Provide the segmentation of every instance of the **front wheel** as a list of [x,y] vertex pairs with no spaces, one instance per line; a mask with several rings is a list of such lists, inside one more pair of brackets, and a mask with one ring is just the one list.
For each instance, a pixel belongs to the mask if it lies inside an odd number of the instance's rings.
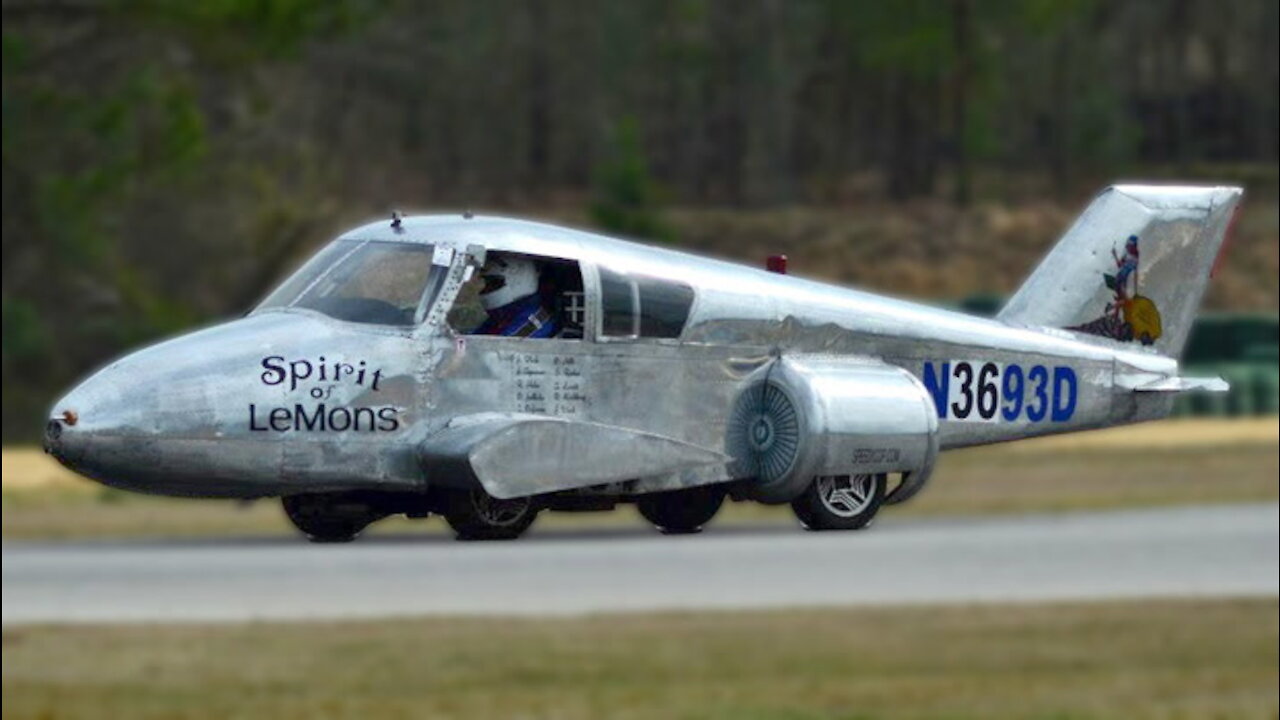
[[716,515],[724,500],[725,494],[722,488],[714,486],[702,486],[678,490],[646,494],[637,499],[637,507],[641,515],[664,534],[689,534],[698,532]]
[[383,516],[367,504],[340,493],[310,493],[282,497],[282,506],[290,522],[312,542],[321,543],[350,542],[371,523]]
[[823,476],[814,479],[802,494],[791,502],[793,511],[805,528],[816,531],[861,529],[870,523],[880,508],[885,494],[886,478],[885,474],[859,474],[855,475]]
[[518,538],[532,525],[539,511],[531,498],[498,499],[490,495],[482,488],[476,488],[469,491],[453,491],[448,494],[445,505],[445,519],[454,530],[458,540],[506,540]]

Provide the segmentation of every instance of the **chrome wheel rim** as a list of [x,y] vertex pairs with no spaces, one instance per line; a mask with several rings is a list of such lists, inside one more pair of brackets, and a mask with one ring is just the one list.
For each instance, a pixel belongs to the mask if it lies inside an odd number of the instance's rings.
[[480,490],[471,492],[471,500],[479,518],[488,525],[494,527],[508,527],[521,521],[529,511],[531,503],[529,498],[519,498],[504,500],[495,498]]
[[833,515],[843,518],[850,518],[858,515],[869,508],[875,495],[876,483],[875,475],[869,474],[846,476],[824,476],[817,479],[817,490],[819,498],[824,508]]

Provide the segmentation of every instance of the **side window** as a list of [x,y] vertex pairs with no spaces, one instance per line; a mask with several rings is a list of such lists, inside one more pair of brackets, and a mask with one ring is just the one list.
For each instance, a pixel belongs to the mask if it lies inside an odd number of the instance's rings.
[[694,297],[694,290],[686,284],[648,277],[636,277],[639,292],[640,312],[640,337],[665,338],[679,338],[687,320]]
[[484,284],[477,279],[477,273],[473,273],[472,278],[465,283],[459,291],[457,296],[447,315],[447,323],[456,331],[462,333],[469,333],[482,325],[488,316],[479,296]]
[[638,303],[638,292],[635,284],[628,276],[600,267],[600,276],[602,307],[602,335],[613,337],[637,337],[639,330],[637,307]]
[[459,334],[490,335],[533,339],[581,339],[585,310],[582,276],[577,261],[500,251],[489,252],[489,260],[461,289],[447,315],[447,323]]
[[621,338],[654,338],[673,339],[679,337],[687,320],[694,298],[694,290],[686,284],[647,276],[629,276],[601,267],[602,336]]

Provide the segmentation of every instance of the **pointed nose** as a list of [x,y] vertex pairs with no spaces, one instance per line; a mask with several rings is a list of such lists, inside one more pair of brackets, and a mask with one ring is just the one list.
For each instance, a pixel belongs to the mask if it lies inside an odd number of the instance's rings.
[[249,408],[278,404],[280,391],[259,381],[262,356],[276,354],[275,346],[304,347],[307,342],[324,343],[331,335],[322,322],[285,315],[253,316],[190,333],[131,353],[90,376],[54,404],[46,424],[43,444],[46,451],[70,469],[109,486],[153,494],[213,497],[252,497],[270,493],[279,487],[283,452],[281,442],[267,442],[249,426]]
[[106,485],[141,492],[176,495],[198,494],[200,485],[210,478],[217,479],[225,465],[212,441],[220,434],[218,398],[229,395],[219,383],[221,367],[237,364],[236,343],[227,341],[225,330],[209,339],[212,329],[175,338],[131,353],[88,377],[53,405],[44,433],[44,450],[70,469]]
[[[46,424],[42,443],[45,453],[52,455],[57,459],[66,463],[64,459],[74,452],[75,447],[73,438],[68,441],[63,438],[65,430],[75,425],[78,421],[78,414],[69,409],[50,418]],[[64,405],[61,401],[58,405]]]
[[53,405],[43,435],[43,449],[65,466],[83,475],[107,484],[118,484],[115,480],[123,466],[136,466],[138,458],[132,457],[128,449],[142,446],[137,441],[147,432],[144,408],[146,403],[137,380],[131,379],[129,373],[121,370],[117,363],[100,371],[84,381]]

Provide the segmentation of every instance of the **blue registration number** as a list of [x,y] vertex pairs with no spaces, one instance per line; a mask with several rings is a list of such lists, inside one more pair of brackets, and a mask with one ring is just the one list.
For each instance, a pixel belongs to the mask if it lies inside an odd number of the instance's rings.
[[940,419],[964,422],[1063,422],[1071,419],[1076,408],[1078,388],[1077,375],[1071,367],[1036,365],[1025,367],[1021,364],[986,361],[951,360],[924,363],[922,379],[933,399]]

